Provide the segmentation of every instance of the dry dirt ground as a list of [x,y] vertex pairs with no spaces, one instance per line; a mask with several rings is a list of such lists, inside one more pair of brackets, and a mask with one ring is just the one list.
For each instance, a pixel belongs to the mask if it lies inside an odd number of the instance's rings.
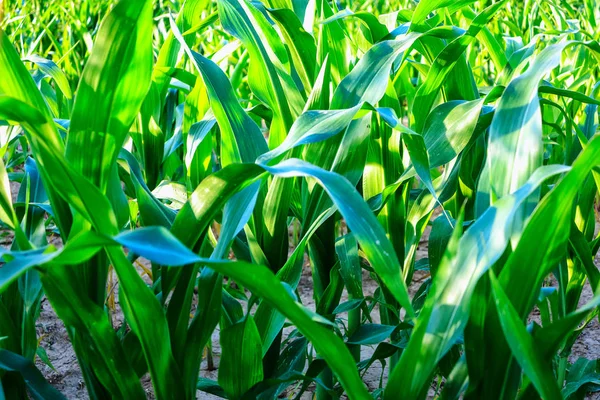
[[[76,358],[71,346],[64,326],[54,313],[48,301],[44,299],[42,303],[42,311],[37,324],[42,346],[46,349],[49,358],[55,369],[52,369],[38,360],[37,365],[48,380],[69,399],[84,399],[88,398]],[[594,359],[600,358],[600,326],[596,318],[587,328],[574,346],[570,361],[574,361],[579,357]],[[218,367],[221,350],[219,346],[219,333],[217,328],[212,337],[214,368],[210,370],[205,359],[201,367],[201,376],[211,379],[217,380]],[[298,290],[303,304],[314,310],[313,292],[309,268],[305,268]],[[364,376],[364,381],[371,391],[378,388],[382,371],[381,363],[377,362],[372,365]],[[372,295],[377,286],[366,273],[363,277],[365,295]],[[415,292],[426,276],[416,274],[415,283],[410,287],[411,295]],[[148,394],[148,398],[154,398],[150,380],[145,376],[143,382]],[[366,359],[372,355],[374,348],[362,346],[361,359]],[[113,322],[116,327],[122,322],[122,316],[116,303],[116,311],[113,317]],[[581,300],[583,304],[593,296],[589,286],[585,290]],[[426,242],[423,241],[416,258],[427,256]],[[198,399],[214,399],[218,398],[198,391]],[[376,308],[372,315],[374,323],[379,322],[379,314]],[[307,400],[312,398],[312,393],[308,392],[301,398]],[[383,383],[387,381],[387,366],[383,372]],[[600,396],[594,396],[589,397],[600,400]],[[429,397],[434,397],[433,389]],[[596,265],[600,265],[599,259]]]

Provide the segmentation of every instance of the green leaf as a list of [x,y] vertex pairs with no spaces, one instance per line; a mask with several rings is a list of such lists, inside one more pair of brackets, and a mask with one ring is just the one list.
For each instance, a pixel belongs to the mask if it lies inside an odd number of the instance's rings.
[[145,393],[133,368],[123,349],[115,331],[108,319],[104,309],[96,304],[76,290],[78,286],[73,277],[72,270],[67,267],[50,264],[46,270],[40,274],[45,293],[58,316],[65,324],[77,330],[78,336],[88,346],[84,348],[79,347],[79,342],[75,342],[75,350],[81,358],[89,362],[97,378],[106,389],[103,393],[107,392],[114,396],[135,399],[145,399]]
[[387,325],[373,324],[365,324],[360,326],[354,334],[348,339],[347,343],[352,344],[369,345],[378,344],[388,338],[392,333],[396,327]]
[[[330,217],[334,214],[335,209],[331,208],[322,213],[310,226],[286,262],[276,275],[280,281],[289,285],[292,289],[296,289],[301,279],[304,256],[307,244],[320,226]],[[260,333],[263,340],[263,354],[266,354],[276,337],[284,326],[286,317],[279,312],[270,304],[265,302],[261,302],[258,307],[255,314],[255,319]]]
[[250,55],[250,62],[249,75],[254,77],[249,83],[256,96],[272,110],[274,114],[269,140],[271,149],[278,146],[284,139],[295,118],[299,114],[305,102],[288,72],[289,68],[289,61],[287,52],[273,27],[269,23],[262,13],[246,0],[218,0],[218,6],[220,19],[224,29],[239,39],[247,49]]
[[363,104],[359,104],[354,107],[348,109],[336,110],[309,110],[300,115],[293,124],[288,135],[282,144],[276,148],[260,156],[256,161],[259,163],[266,163],[271,160],[298,146],[323,141],[339,133],[349,125],[361,108]]
[[[170,76],[163,71],[167,68],[176,67],[179,58],[179,54],[181,47],[179,40],[176,40],[174,32],[170,32],[164,42],[159,51],[155,67],[153,71],[152,78],[157,86],[158,91],[162,99],[166,93],[170,80]],[[209,4],[209,0],[186,0],[178,14],[176,21],[179,32],[184,32],[185,39],[191,43],[194,36],[188,33],[197,22],[204,10],[208,8]]]
[[363,298],[362,281],[362,270],[360,263],[358,252],[358,245],[355,236],[351,234],[336,239],[336,253],[340,261],[340,273],[348,292],[349,297],[352,299],[358,300]]
[[[527,71],[511,81],[505,90],[496,109],[490,128],[487,158],[485,168],[489,171],[490,197],[491,202],[513,192],[527,181],[531,175],[542,163],[543,152],[542,139],[542,120],[537,89],[540,81],[545,74],[558,65],[562,51],[567,46],[568,42],[549,46],[539,53]],[[516,221],[515,230],[519,230],[525,220],[531,213],[539,198],[539,194],[533,196],[525,202]]]
[[597,392],[600,384],[600,375],[597,371],[597,362],[589,360],[580,357],[570,368],[565,387],[561,390],[562,397],[566,399],[573,395],[580,390],[583,389],[588,393],[592,389]]
[[520,317],[508,299],[496,277],[491,273],[489,274],[492,285],[493,293],[502,329],[514,356],[541,396],[545,399],[561,399],[562,397],[550,365],[544,361],[537,349],[535,348],[533,339],[526,329]]
[[[412,109],[414,114],[415,122],[414,130],[420,132],[442,85],[452,70],[458,62],[460,57],[473,41],[480,31],[500,9],[504,5],[505,1],[498,1],[485,9],[473,20],[469,28],[465,34],[455,39],[446,46],[436,57],[428,72],[425,82],[419,87],[415,96]],[[430,5],[435,2],[430,1],[428,2],[420,2],[413,16],[413,23],[419,7],[425,7],[426,4]]]
[[254,162],[258,156],[268,151],[268,147],[258,126],[246,113],[239,104],[228,78],[216,64],[199,54],[191,51],[177,30],[176,26],[172,23],[172,30],[193,63],[196,69],[201,75],[206,87],[211,107],[222,133],[221,157],[224,167],[234,162]]
[[373,105],[377,103],[383,96],[389,81],[389,73],[393,63],[396,59],[412,46],[415,41],[422,35],[418,33],[410,33],[400,39],[381,42],[372,47],[360,60],[355,67],[344,79],[340,84],[334,93],[331,106],[332,109],[338,109],[351,108],[363,102]]
[[45,74],[52,78],[64,96],[68,99],[72,99],[72,92],[67,78],[63,71],[51,60],[35,55],[30,55],[23,60],[28,61],[33,63]]
[[365,303],[365,299],[352,299],[354,300],[349,300],[345,302],[341,303],[334,309],[332,313],[335,314],[345,313],[351,311],[355,310],[360,307]]
[[282,35],[291,53],[294,67],[301,79],[305,91],[310,90],[313,86],[314,80],[317,74],[316,68],[317,54],[315,41],[311,34],[305,31],[300,21],[296,15],[291,9],[279,8],[277,9],[268,9],[269,13],[279,25],[282,29]]
[[447,7],[453,11],[455,11],[465,6],[475,2],[475,0],[431,0],[427,1],[420,1],[417,6],[412,16],[411,25],[418,25],[425,21],[425,20],[430,13],[441,8]]
[[[527,317],[537,300],[537,295],[544,279],[564,256],[570,235],[571,225],[571,211],[577,194],[592,168],[597,165],[600,154],[600,140],[596,138],[588,144],[584,151],[575,161],[571,170],[558,184],[540,203],[529,220],[515,250],[506,261],[498,279],[505,293],[519,317],[523,320]],[[507,367],[510,356],[507,352],[507,346],[506,342],[495,340],[492,354],[495,361],[504,360],[488,369],[493,376],[508,374]],[[499,327],[497,322],[487,317],[486,332],[497,332]],[[544,248],[544,252],[530,252],[531,246],[540,246]],[[533,269],[524,269],[522,265],[536,265]],[[486,341],[490,336],[486,334]]]
[[36,352],[36,356],[40,358],[40,360],[54,371],[56,372],[56,369],[51,362],[49,358],[45,348],[41,346],[37,348]]
[[456,158],[467,146],[471,141],[476,131],[477,124],[486,112],[482,108],[483,104],[482,100],[467,101],[469,102],[457,101],[452,101],[444,103],[434,109],[429,115],[425,123],[423,131],[423,137],[430,159],[430,168],[436,168],[445,164]]
[[513,220],[521,203],[549,177],[567,171],[568,167],[558,166],[547,166],[537,170],[527,183],[513,194],[502,198],[484,213],[466,232],[460,240],[453,256],[448,258],[444,258],[433,281],[424,306],[418,317],[407,347],[403,353],[399,363],[392,372],[386,390],[387,394],[401,390],[408,396],[415,397],[421,394],[425,388],[428,378],[439,361],[456,342],[467,322],[470,300],[478,280],[501,256],[504,252],[509,240]]
[[176,215],[176,213],[157,199],[148,187],[143,179],[141,168],[134,156],[125,149],[121,149],[119,158],[125,161],[129,170],[130,176],[133,183],[138,204],[141,222],[145,226],[159,225],[167,228],[171,227]]
[[226,328],[220,333],[220,340],[222,351],[220,362],[218,380],[219,384],[231,399],[238,399],[252,387],[263,379],[262,350],[260,336],[253,317],[249,315],[244,320]]
[[146,227],[122,233],[113,238],[115,241],[128,248],[135,253],[161,265],[180,266],[188,264],[192,264],[197,260],[197,256],[191,252],[177,240],[163,227]]
[[[498,277],[504,288],[511,287],[510,291],[505,290],[515,308],[520,316],[524,317],[535,301],[536,294],[525,292],[534,289],[541,281],[555,266],[562,254],[569,238],[571,225],[567,222],[570,217],[570,213],[565,211],[571,209],[575,197],[583,182],[593,167],[597,165],[600,154],[600,140],[596,138],[588,144],[584,151],[575,162],[571,171],[563,178],[552,192],[543,199],[528,223],[516,249],[507,261],[506,265]],[[544,246],[545,252],[538,254],[531,254],[526,248],[534,243]],[[519,265],[538,265],[533,271],[522,271]],[[518,281],[514,280],[518,275]]]
[[297,326],[301,333],[309,339],[319,354],[327,363],[339,380],[342,386],[351,398],[362,399],[370,399],[371,397],[358,376],[353,360],[348,351],[340,339],[327,328],[323,327],[314,321],[307,311],[294,300],[278,279],[265,267],[240,263],[233,264],[229,263],[211,264],[217,271],[232,278],[252,291],[274,306],[285,316]]
[[395,298],[406,310],[409,317],[414,315],[405,283],[399,274],[401,268],[397,260],[394,249],[374,215],[352,185],[343,177],[335,173],[329,172],[297,159],[290,159],[272,167],[262,166],[268,171],[278,176],[285,177],[303,176],[316,178],[330,197],[344,218],[364,251],[367,259]]
[[0,115],[10,115],[9,119],[19,123],[27,123],[31,129],[25,131],[28,140],[36,159],[47,165],[41,172],[46,191],[53,207],[54,216],[61,234],[66,235],[69,231],[72,218],[69,206],[50,185],[52,177],[48,171],[53,169],[53,154],[64,152],[64,145],[51,117],[49,110],[35,83],[19,57],[4,31],[0,28],[0,64],[5,72],[4,79],[0,80]]
[[389,32],[385,25],[382,24],[374,14],[364,11],[354,12],[349,9],[345,9],[328,18],[321,23],[323,24],[327,24],[334,21],[350,17],[356,18],[363,22],[368,27],[370,35],[368,38],[371,43],[376,43],[380,41],[385,37],[389,35]]
[[0,369],[19,372],[27,383],[28,388],[34,399],[41,400],[61,400],[66,399],[63,395],[51,386],[45,379],[41,373],[30,360],[28,360],[19,355],[0,348]]
[[[0,220],[9,227],[14,230],[18,227],[18,222],[17,217],[13,208],[12,199],[9,180],[3,160],[0,157]],[[2,108],[1,104],[2,100],[2,96],[0,96],[0,109]]]
[[95,40],[96,44],[83,72],[79,85],[71,119],[66,149],[66,157],[77,171],[85,175],[105,193],[111,166],[116,159],[128,130],[139,110],[150,86],[152,69],[152,2],[146,0],[120,1],[104,19]]

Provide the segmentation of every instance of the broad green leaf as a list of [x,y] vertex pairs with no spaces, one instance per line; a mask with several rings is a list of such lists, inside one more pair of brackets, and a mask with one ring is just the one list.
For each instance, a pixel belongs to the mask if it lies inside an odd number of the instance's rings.
[[440,216],[433,221],[429,239],[428,253],[429,265],[432,276],[434,276],[445,252],[452,234],[454,230],[451,222],[442,216]]
[[[35,129],[26,131],[29,144],[34,152],[37,160],[48,164],[52,163],[52,154],[64,152],[64,144],[51,118],[49,110],[42,96],[4,31],[0,28],[0,64],[4,71],[4,79],[0,80],[0,115],[11,115],[7,119],[21,123],[25,121],[35,125]],[[50,187],[51,177],[48,172],[53,168],[49,166],[41,170],[43,181],[55,214],[56,221],[62,235],[68,234],[72,217],[68,204]]]
[[[594,138],[575,162],[571,171],[561,180],[553,191],[542,200],[527,224],[518,246],[508,260],[505,267],[497,278],[504,288],[512,287],[504,290],[520,316],[524,317],[533,304],[532,293],[523,292],[533,290],[552,269],[566,246],[569,236],[571,225],[567,222],[570,217],[569,210],[578,191],[583,181],[593,167],[597,165],[600,152],[600,140]],[[533,254],[526,249],[533,244],[543,245],[546,251],[538,254]],[[520,265],[538,265],[536,269],[526,272],[521,270]],[[513,277],[519,276],[517,283]]]
[[596,365],[596,361],[588,360],[580,357],[571,367],[568,374],[567,383],[561,392],[562,398],[568,398],[576,393],[580,390],[588,391],[591,387],[597,392],[597,386],[600,385],[600,375],[597,371]]
[[406,286],[399,273],[401,269],[393,248],[376,218],[354,188],[346,179],[335,173],[323,170],[300,160],[290,159],[272,167],[262,166],[268,171],[278,176],[285,177],[303,176],[316,178],[330,197],[346,221],[362,248],[367,259],[396,299],[406,310],[408,314],[413,317],[414,313],[410,302]]
[[364,324],[359,327],[356,332],[354,332],[347,342],[350,344],[370,345],[377,344],[382,342],[389,337],[396,327],[387,325],[373,324]]
[[219,15],[224,28],[241,41],[250,53],[250,66],[249,75],[255,77],[249,83],[256,96],[270,108],[274,114],[269,140],[271,149],[279,145],[285,137],[295,118],[300,112],[305,103],[290,75],[288,54],[274,29],[262,13],[246,0],[218,0]]
[[[545,74],[558,65],[562,51],[567,46],[568,42],[549,46],[538,54],[527,71],[516,78],[507,86],[498,104],[490,128],[487,159],[485,168],[489,171],[490,195],[491,202],[513,192],[527,181],[531,175],[542,163],[543,152],[542,141],[542,121],[537,90],[540,81]],[[523,225],[525,218],[530,215],[537,202],[538,195],[534,195],[525,202],[515,222],[515,230],[519,230]]]
[[[73,171],[82,174],[82,180],[89,179],[101,194],[106,193],[111,174],[116,172],[113,165],[122,146],[130,126],[138,113],[150,86],[153,60],[152,43],[152,1],[122,2],[115,6],[102,21],[93,50],[84,70],[78,88],[69,128],[65,157]],[[180,391],[176,369],[170,348],[161,348],[169,343],[166,322],[158,302],[120,249],[107,249],[107,254],[122,282],[119,293],[124,312],[131,328],[139,338],[147,360],[157,396],[161,397]],[[83,290],[89,293],[96,302],[103,304],[109,262],[101,252],[95,260],[76,272]],[[117,225],[115,215],[109,202],[106,212],[97,212],[90,221],[90,214],[82,216],[98,229],[109,235],[116,233]],[[87,198],[82,200],[86,209],[99,200]],[[76,229],[82,230],[89,229],[89,225],[79,222],[76,215]],[[140,301],[148,303],[144,310],[129,305]],[[66,179],[73,179],[73,173]]]
[[72,92],[67,78],[63,71],[52,61],[45,58],[34,55],[30,55],[24,59],[33,63],[45,74],[52,78],[56,83],[56,84],[65,97],[70,100],[72,97]]
[[444,103],[434,109],[428,117],[423,128],[423,137],[430,159],[430,168],[436,168],[445,164],[451,161],[463,151],[471,141],[476,129],[478,121],[482,118],[485,111],[481,109],[483,104],[482,100],[474,100],[469,102],[453,101]]
[[538,92],[542,94],[548,94],[555,95],[561,97],[566,97],[588,104],[600,105],[600,101],[577,91],[569,90],[565,89],[557,88],[548,84],[542,85],[538,88]]
[[220,385],[230,398],[239,398],[249,390],[254,385],[263,379],[263,371],[261,342],[258,330],[252,316],[248,316],[246,319],[231,326],[223,330],[220,335],[222,351],[220,362],[218,381]]
[[377,44],[370,49],[360,60],[353,70],[348,74],[340,84],[334,93],[331,108],[338,109],[351,108],[363,102],[366,102],[373,105],[377,103],[385,93],[389,78],[389,73],[393,62],[412,46],[415,41],[422,35],[418,33],[410,33],[396,40],[385,41]]
[[105,192],[111,165],[116,159],[128,130],[139,110],[150,86],[152,69],[152,2],[144,0],[120,2],[104,19],[96,40],[96,45],[86,65],[78,88],[72,115],[66,149],[66,157],[77,171],[84,175]]
[[265,171],[257,164],[233,164],[206,178],[190,196],[189,200],[179,212],[170,231],[185,245],[189,247],[194,247],[209,225],[224,206],[226,201],[237,192],[247,187],[257,180]]
[[407,347],[403,353],[399,363],[393,370],[386,388],[386,393],[398,393],[401,389],[409,398],[415,398],[422,394],[429,376],[439,361],[455,343],[467,322],[470,298],[480,277],[499,259],[504,252],[510,237],[512,222],[519,207],[525,199],[549,177],[567,171],[568,167],[556,166],[549,166],[537,170],[527,183],[513,194],[500,199],[494,206],[489,209],[468,229],[459,242],[454,256],[443,261],[440,265],[424,306],[417,319],[416,324]]
[[66,399],[63,395],[51,386],[46,380],[41,373],[30,360],[26,359],[19,355],[0,348],[0,369],[11,371],[16,371],[20,373],[28,384],[28,388],[34,399],[41,400],[61,400]]
[[527,376],[531,379],[539,394],[545,399],[561,399],[562,397],[554,376],[549,364],[545,362],[536,348],[532,337],[527,331],[517,312],[512,306],[496,277],[490,272],[490,277],[497,310],[504,335],[512,351],[512,353],[517,360]]
[[315,41],[311,34],[305,31],[300,20],[292,10],[284,8],[279,8],[275,9],[268,9],[269,13],[279,25],[282,29],[281,31],[284,39],[290,50],[293,62],[293,67],[298,73],[305,91],[311,90],[315,79],[317,75],[317,70],[316,66],[317,56]]
[[[193,382],[199,366],[202,349],[217,325],[220,312],[221,294],[222,275],[211,269],[205,267],[201,272],[197,290],[204,292],[198,298],[198,308],[190,325],[188,311],[192,305],[194,282],[191,278],[192,285],[188,284],[185,297],[182,304],[178,300],[179,292],[176,290],[169,304],[169,313],[173,312],[179,314],[178,335],[174,338],[182,343],[176,343],[176,354],[180,354],[184,358],[188,358],[192,355],[199,357],[191,363],[187,362],[184,373],[190,374],[186,381]],[[260,182],[256,182],[233,195],[227,202],[224,209],[221,233],[218,243],[211,255],[210,259],[224,259],[234,238],[248,221],[252,214],[253,209],[256,203]],[[233,303],[241,308],[238,302],[234,298]]]
[[322,64],[313,86],[312,90],[304,107],[304,111],[313,110],[322,110],[329,109],[330,98],[331,66],[328,56],[326,56]]
[[436,192],[434,188],[430,172],[430,164],[425,142],[423,136],[400,124],[399,124],[394,127],[401,132],[404,145],[406,146],[410,156],[412,164],[417,174],[425,186],[430,192],[432,195],[436,196]]
[[[347,75],[350,69],[350,61],[346,55],[350,51],[351,45],[351,41],[342,24],[338,21],[333,21],[328,24],[320,24],[317,39],[317,55],[318,61],[322,66],[326,59],[330,61],[331,81],[337,84]],[[334,15],[334,11],[327,0],[313,0],[316,4],[316,15],[321,20],[325,20]]]
[[573,333],[585,318],[600,305],[600,296],[595,296],[591,300],[577,310],[550,324],[534,331],[533,336],[537,347],[542,353],[545,358],[549,360],[553,358],[569,334]]
[[115,241],[128,248],[132,251],[152,261],[162,265],[179,266],[194,263],[197,257],[189,255],[187,249],[178,241],[166,233],[169,232],[162,227],[149,227],[147,228],[142,228],[122,233],[114,237]]
[[364,304],[365,300],[363,299],[356,299],[352,300],[349,300],[339,304],[333,311],[332,313],[335,314],[345,313],[351,311],[355,310]]
[[201,55],[190,50],[177,30],[176,26],[172,22],[172,30],[194,64],[195,68],[202,75],[210,101],[211,108],[222,132],[222,139],[221,154],[224,166],[234,162],[254,162],[258,156],[266,152],[268,148],[259,127],[246,113],[239,104],[227,76],[220,69],[216,64]]
[[355,12],[349,9],[345,9],[328,18],[321,23],[323,24],[327,24],[333,21],[350,17],[356,18],[360,20],[368,27],[370,35],[369,41],[372,43],[377,43],[387,36],[389,32],[385,25],[380,22],[376,16],[371,13],[363,11]]
[[[158,56],[152,75],[152,79],[156,84],[159,93],[163,98],[166,93],[170,79],[168,75],[164,73],[164,68],[174,67],[177,65],[181,44],[175,37],[174,33],[170,32],[161,47]],[[185,37],[191,44],[193,36],[188,33],[200,17],[209,4],[209,0],[186,0],[177,16],[176,22],[179,32],[183,32]]]
[[423,22],[424,22],[428,15],[432,12],[441,8],[447,7],[454,11],[475,2],[475,0],[432,0],[428,1],[420,1],[417,6],[414,12],[412,17],[411,24],[417,26]]
[[[114,396],[135,399],[145,399],[145,393],[126,355],[116,334],[103,309],[88,298],[73,289],[78,287],[71,277],[73,275],[64,272],[72,272],[59,265],[50,264],[46,272],[41,274],[41,279],[47,296],[60,319],[67,325],[77,329],[81,338],[86,342],[90,349],[81,355],[93,366],[94,372],[104,387]],[[76,351],[80,349],[76,346]]]
[[[348,363],[343,359],[352,359],[339,339],[328,330],[319,326],[290,296],[284,287],[267,268],[256,265],[252,266],[241,262],[216,261],[199,257],[184,246],[167,231],[163,228],[142,228],[140,233],[134,236],[130,234],[114,239],[139,248],[147,248],[146,255],[159,254],[159,250],[164,251],[172,251],[179,254],[177,258],[183,262],[193,262],[205,264],[218,272],[231,277],[266,299],[288,318],[292,319],[308,338],[312,341],[318,340],[319,343],[314,343],[316,349],[328,362],[330,366],[337,374],[348,392],[354,394],[359,398],[363,398],[366,392],[355,371],[352,362]],[[154,247],[148,243],[155,243]]]
[[118,157],[126,162],[135,190],[135,194],[137,199],[142,225],[147,226],[152,226],[157,225],[167,227],[171,226],[175,218],[175,212],[158,200],[153,194],[146,184],[143,178],[141,169],[138,162],[133,155],[124,149],[122,149]]
[[[4,163],[0,158],[0,220],[12,229],[15,230],[18,226],[17,216],[16,215],[13,208],[12,199],[9,180]],[[1,106],[2,98],[0,98],[0,110]]]
[[273,159],[298,146],[323,141],[337,134],[347,127],[354,118],[361,108],[362,103],[351,108],[342,110],[323,110],[325,111],[313,110],[307,111],[300,115],[293,125],[288,135],[282,144],[273,150],[260,156],[256,161],[259,163],[265,163]]
[[[47,132],[48,122],[41,125],[35,123],[43,117],[40,112],[24,103],[12,98],[3,97],[6,106],[12,108],[13,113],[12,117],[18,122],[29,128],[33,140],[39,143],[38,155],[39,163],[45,167],[42,171],[52,170],[52,175],[46,176],[52,184],[50,192],[46,186],[48,193],[58,193],[62,197],[68,200],[70,205],[76,210],[87,220],[92,222],[105,232],[114,232],[116,224],[114,213],[108,199],[88,180],[74,171],[61,154],[52,148],[49,141],[41,141]],[[54,206],[60,202],[53,202],[54,198],[50,198]],[[93,206],[94,212],[90,211]]]
[[156,84],[152,83],[142,105],[139,113],[130,131],[130,135],[135,147],[135,151],[144,169],[144,178],[146,182],[151,188],[155,188],[158,183],[161,173],[161,165],[164,158],[168,157],[165,133],[157,123],[160,119],[159,114],[160,102],[158,90]]
[[[277,278],[282,282],[286,283],[293,289],[297,288],[301,278],[306,246],[319,227],[336,211],[332,208],[327,210],[316,219],[307,230],[295,249],[281,269],[277,273]],[[255,313],[255,319],[260,333],[263,340],[263,354],[265,354],[272,344],[276,337],[284,326],[285,322],[285,317],[270,304],[261,301]]]
[[209,169],[212,159],[212,136],[210,133],[216,122],[216,120],[211,112],[210,115],[206,115],[202,120],[191,125],[190,129],[187,135],[185,146],[185,156],[184,161],[190,186],[196,187],[204,177],[210,173]]
[[[571,226],[569,220],[571,216],[570,210],[583,181],[597,162],[600,151],[600,140],[596,139],[590,142],[585,150],[575,162],[572,169],[540,203],[529,220],[514,252],[510,255],[498,277],[499,282],[519,317],[524,321],[535,303],[537,295],[531,292],[539,291],[543,280],[556,265],[564,254],[570,234]],[[495,341],[493,355],[495,360],[505,360],[489,370],[496,376],[510,373],[505,370],[511,356],[505,352],[507,344],[502,341]],[[497,332],[498,322],[488,318],[486,332]],[[545,252],[531,252],[530,247],[534,245],[543,247]],[[529,270],[522,267],[524,265],[536,265],[535,269]]]
[[363,299],[362,280],[362,271],[358,255],[358,248],[356,238],[351,234],[338,238],[336,241],[336,253],[340,261],[340,273],[347,289],[350,299]]
[[427,74],[426,80],[418,89],[414,99],[413,110],[415,121],[414,129],[418,132],[420,132],[442,85],[449,74],[456,64],[463,53],[472,42],[480,31],[499,10],[504,5],[505,1],[498,1],[485,9],[474,19],[466,33],[448,44],[436,57]]
[[[132,329],[140,339],[150,370],[156,392],[162,396],[168,393],[177,394],[181,387],[177,382],[179,375],[169,347],[167,324],[158,301],[120,249],[107,248],[106,252],[118,275],[121,285],[120,295],[124,313]],[[56,190],[64,199],[68,199],[70,204],[82,217],[91,222],[95,229],[109,235],[117,234],[116,220],[109,201],[96,186],[75,171],[66,161],[62,155],[62,142],[58,146],[45,138],[46,131],[56,130],[49,122],[42,125],[32,125],[28,115],[21,115],[20,121],[26,126],[36,145],[40,165],[53,173],[45,176],[52,183],[50,191],[46,186],[49,196]],[[141,11],[131,3],[120,3],[115,15],[127,19],[129,14],[121,15],[120,12],[129,11],[136,15]],[[120,118],[130,118],[125,115],[117,115],[115,124],[119,125]],[[142,9],[148,14],[151,8],[148,2]],[[131,307],[130,304],[144,303],[146,307]],[[114,20],[105,26],[111,27]],[[139,93],[139,90],[133,90],[132,94]],[[10,51],[1,53],[10,55]],[[148,21],[143,26],[149,27]],[[17,66],[15,73],[20,72]],[[151,58],[145,62],[152,62]],[[99,121],[100,124],[108,121]],[[143,95],[138,102],[143,100]],[[156,344],[162,342],[162,346]]]
[[340,381],[349,396],[358,399],[367,399],[371,398],[364,385],[360,380],[356,371],[352,358],[339,338],[328,329],[317,324],[301,306],[293,300],[283,286],[268,269],[260,266],[241,265],[237,268],[229,268],[227,264],[220,264],[217,269],[220,273],[230,276],[260,296],[273,305],[297,326],[302,333],[310,340],[317,351],[327,362]]

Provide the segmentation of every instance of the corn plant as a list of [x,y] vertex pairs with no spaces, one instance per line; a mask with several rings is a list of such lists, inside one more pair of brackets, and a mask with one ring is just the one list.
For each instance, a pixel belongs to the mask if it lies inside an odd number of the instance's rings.
[[[62,399],[35,364],[48,359],[35,330],[43,298],[64,323],[90,399],[147,398],[141,379],[149,374],[156,399],[191,399],[208,394],[233,399],[299,398],[309,390],[316,399],[524,398],[579,398],[599,388],[596,360],[570,358],[572,347],[588,324],[598,317],[600,274],[594,260],[600,246],[596,223],[596,204],[600,180],[599,116],[600,4],[595,0],[559,1],[410,1],[242,0],[17,2],[0,2],[0,222],[12,245],[2,248],[0,272],[0,399]],[[221,349],[217,381],[201,376],[201,361],[212,358],[212,334],[218,329]],[[303,270],[310,274],[311,303],[301,296]],[[376,362],[383,367],[376,382],[364,379]],[[123,324],[113,325],[114,313],[123,313]],[[581,301],[587,284],[594,295]]]

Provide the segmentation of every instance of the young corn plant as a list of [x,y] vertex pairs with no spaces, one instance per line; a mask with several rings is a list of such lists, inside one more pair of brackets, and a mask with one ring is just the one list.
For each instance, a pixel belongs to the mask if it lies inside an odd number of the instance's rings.
[[[37,368],[49,360],[35,325],[44,298],[65,327],[90,399],[147,398],[143,378],[149,375],[156,399],[193,399],[207,394],[230,399],[299,398],[308,391],[318,399],[526,398],[577,399],[599,388],[597,360],[571,356],[581,332],[598,316],[600,273],[594,261],[600,245],[596,224],[600,158],[599,120],[600,4],[597,0],[533,2],[527,1],[410,1],[242,0],[13,2],[0,0],[0,219],[8,244],[2,248],[0,272],[0,399],[65,399]],[[200,365],[219,355],[218,379],[208,379]],[[113,314],[122,315],[122,323],[114,324]]]

